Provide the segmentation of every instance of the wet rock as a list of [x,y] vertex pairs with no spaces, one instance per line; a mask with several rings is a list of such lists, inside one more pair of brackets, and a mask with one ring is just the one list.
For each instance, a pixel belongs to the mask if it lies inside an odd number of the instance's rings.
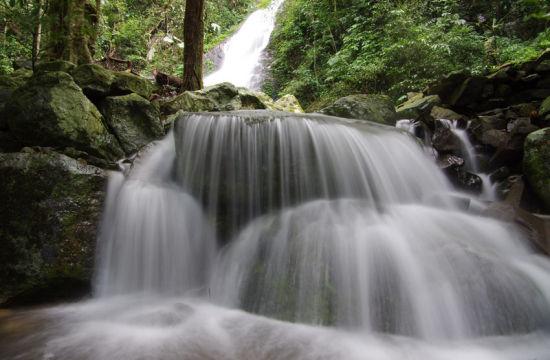
[[439,152],[446,153],[460,150],[460,141],[454,133],[448,127],[441,126],[436,129],[432,138],[432,143],[434,148]]
[[518,118],[508,123],[507,127],[507,131],[513,136],[525,136],[532,132],[538,130],[539,128],[531,123],[531,119],[527,117],[525,118]]
[[533,190],[545,205],[546,210],[550,210],[550,128],[546,128],[531,133],[526,138],[524,146],[524,152],[523,169],[527,179]]
[[236,95],[240,100],[240,109],[246,110],[249,109],[251,110],[256,109],[266,109],[266,104],[259,97],[256,93],[248,89],[244,88],[238,88],[238,94]]
[[112,72],[99,65],[93,64],[85,64],[77,67],[72,73],[75,82],[90,99],[99,98],[108,96],[110,92],[115,76]]
[[27,148],[25,152],[4,154],[0,154],[0,177],[2,181],[0,188],[0,209],[2,249],[0,253],[0,303],[7,299],[12,299],[11,304],[18,304],[17,297],[25,297],[37,302],[57,300],[74,294],[77,283],[88,289],[92,272],[94,249],[106,181],[106,173],[98,168],[82,164],[76,160],[47,149],[34,150]]
[[483,182],[481,178],[477,175],[466,171],[460,166],[451,166],[444,169],[447,176],[453,185],[459,189],[472,193],[477,194],[477,195],[481,194]]
[[440,80],[432,84],[427,88],[426,93],[429,95],[438,95],[443,102],[449,104],[452,96],[456,89],[468,78],[469,74],[462,72],[456,72],[445,76]]
[[62,72],[45,72],[33,76],[26,85],[15,90],[9,100],[4,112],[10,131],[17,140],[26,145],[34,146],[73,147],[102,158],[113,159],[120,157],[123,153],[117,141],[108,131],[98,110],[86,97],[69,74]]
[[164,129],[160,119],[160,115],[158,109],[149,102],[140,96],[134,93],[129,95],[110,97],[105,98],[100,105],[100,109],[109,127],[120,143],[122,148],[127,155],[135,152],[147,144],[163,136],[164,134]]
[[481,142],[486,145],[489,145],[495,148],[506,148],[511,138],[510,134],[504,130],[491,129],[486,131],[482,134]]
[[404,103],[396,109],[398,117],[402,119],[418,119],[425,115],[429,115],[431,112],[434,106],[437,106],[441,104],[441,98],[437,95],[430,95],[423,97],[415,97]]
[[493,115],[487,115],[479,116],[473,119],[470,126],[471,131],[475,137],[478,141],[482,141],[483,134],[487,131],[492,130],[502,130],[506,129],[507,125],[507,121],[504,116],[502,112],[500,112]]
[[455,170],[460,167],[464,166],[464,160],[460,157],[453,155],[449,154],[445,154],[438,159],[437,163],[439,168],[446,171],[451,170],[449,169]]
[[347,96],[339,99],[331,105],[330,105],[319,112],[328,115],[352,119],[365,120],[388,125],[394,126],[398,118],[396,114],[394,106],[392,102],[387,96],[371,94],[360,94]]
[[508,167],[502,166],[504,167],[500,167],[491,173],[489,177],[490,177],[490,181],[494,183],[497,182],[503,181],[503,180],[507,179],[510,174],[510,170]]

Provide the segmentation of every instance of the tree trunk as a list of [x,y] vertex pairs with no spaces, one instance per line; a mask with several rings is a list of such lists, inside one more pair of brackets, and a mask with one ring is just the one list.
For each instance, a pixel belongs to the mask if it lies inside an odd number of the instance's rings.
[[51,0],[48,13],[49,34],[48,55],[49,59],[60,59],[70,61],[77,64],[91,63],[97,35],[97,28],[99,17],[99,0],[93,4],[85,0]]
[[204,7],[204,0],[186,0],[186,6],[184,20],[184,72],[182,90],[198,90],[203,87],[202,74],[204,35],[204,23],[203,19]]
[[37,0],[36,5],[36,20],[33,36],[32,63],[33,69],[38,59],[41,45],[42,29],[42,18],[43,14],[44,0]]

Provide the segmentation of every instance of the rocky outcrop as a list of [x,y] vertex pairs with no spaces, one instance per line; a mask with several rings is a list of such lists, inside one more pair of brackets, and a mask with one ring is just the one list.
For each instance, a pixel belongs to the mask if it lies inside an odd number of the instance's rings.
[[121,145],[126,154],[135,153],[144,146],[153,141],[160,138],[164,135],[164,129],[160,119],[159,111],[151,103],[135,93],[129,95],[109,97],[105,98],[101,104],[100,109],[105,118],[106,123]]
[[542,199],[547,211],[550,211],[550,127],[530,133],[525,142],[525,154],[523,164],[524,172],[531,186],[536,194]]
[[26,304],[31,300],[38,302],[48,301],[80,295],[88,290],[93,266],[94,249],[106,181],[106,172],[96,167],[87,165],[76,160],[48,149],[38,148],[34,149],[26,148],[22,152],[0,154],[0,177],[2,181],[0,188],[0,207],[2,250],[0,254],[0,303]]
[[111,95],[111,87],[116,76],[110,71],[98,65],[92,64],[85,64],[77,67],[72,73],[74,80],[87,96],[91,98],[102,98]]
[[[491,174],[490,179],[497,183],[497,188],[502,198],[510,189],[510,179],[525,174],[530,185],[525,191],[522,206],[527,206],[530,211],[540,212],[549,211],[550,188],[546,179],[549,177],[546,164],[550,162],[545,153],[549,135],[547,130],[550,124],[550,68],[549,63],[550,51],[546,51],[538,58],[524,63],[504,65],[493,73],[486,76],[474,76],[464,73],[453,73],[427,87],[423,93],[409,93],[407,101],[397,107],[398,117],[411,119],[413,123],[421,123],[426,128],[424,141],[437,150],[440,164],[448,164],[449,156],[464,157],[464,165],[445,166],[445,171],[453,183],[460,188],[477,188],[481,179],[468,173],[463,169],[474,169],[478,173]],[[473,144],[471,150],[477,154],[475,161],[471,153],[466,155],[454,135],[458,133],[463,141],[467,136]],[[506,176],[499,176],[502,168],[506,169]],[[451,130],[447,128],[451,123],[455,129]]]
[[104,125],[101,114],[76,84],[70,75],[64,72],[56,71],[39,73],[35,75],[23,86],[14,91],[5,107],[4,114],[10,131],[17,140],[26,145],[36,146],[73,147],[84,150],[92,155],[108,159],[115,159],[121,157],[123,153],[117,141]]
[[337,100],[336,102],[321,110],[320,113],[339,117],[369,121],[394,126],[398,117],[396,114],[393,104],[389,98],[382,95],[361,94],[359,95],[350,95]]

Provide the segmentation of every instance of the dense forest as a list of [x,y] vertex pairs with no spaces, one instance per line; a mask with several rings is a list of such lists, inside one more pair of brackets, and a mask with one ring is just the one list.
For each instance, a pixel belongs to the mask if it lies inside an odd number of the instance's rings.
[[[262,89],[274,98],[288,93],[295,94],[305,107],[317,109],[338,97],[353,93],[385,93],[396,99],[408,91],[419,90],[435,79],[454,71],[468,71],[474,74],[483,74],[505,63],[529,60],[550,46],[549,5],[545,0],[493,1],[432,0],[375,1],[364,0],[294,0],[285,2],[277,17],[277,25],[270,42],[269,77]],[[111,0],[106,2],[84,3],[84,14],[90,25],[79,28],[87,39],[93,60],[119,59],[131,62],[133,70],[149,76],[154,69],[178,76],[182,75],[184,0],[156,1]],[[3,31],[0,48],[0,73],[8,74],[23,63],[42,59],[52,54],[56,36],[55,1],[5,1],[1,3],[0,18]],[[208,0],[204,12],[204,52],[208,53],[236,30],[247,14],[256,8],[269,5],[265,0],[259,3],[250,0]],[[208,56],[205,61],[205,74],[214,70],[214,64]]]

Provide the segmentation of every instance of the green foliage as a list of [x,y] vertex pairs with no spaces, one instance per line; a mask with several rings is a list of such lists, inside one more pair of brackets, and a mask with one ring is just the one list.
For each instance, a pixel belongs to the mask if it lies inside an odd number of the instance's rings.
[[14,60],[23,59],[31,60],[32,46],[32,33],[37,20],[37,10],[34,2],[23,0],[0,0],[0,27],[5,30],[0,35],[0,74],[7,74],[13,71],[12,65]]
[[549,45],[549,32],[546,28],[548,9],[547,2],[536,0],[476,2],[453,0],[405,0],[401,1],[345,0],[322,1],[318,0],[295,0],[286,4],[278,19],[278,24],[272,38],[271,50],[273,58],[272,79],[265,87],[275,89],[280,93],[295,93],[302,103],[311,108],[316,108],[331,99],[354,93],[384,93],[396,98],[408,91],[421,89],[432,81],[447,73],[458,70],[465,70],[475,73],[482,73],[498,63],[524,59],[532,57]]

